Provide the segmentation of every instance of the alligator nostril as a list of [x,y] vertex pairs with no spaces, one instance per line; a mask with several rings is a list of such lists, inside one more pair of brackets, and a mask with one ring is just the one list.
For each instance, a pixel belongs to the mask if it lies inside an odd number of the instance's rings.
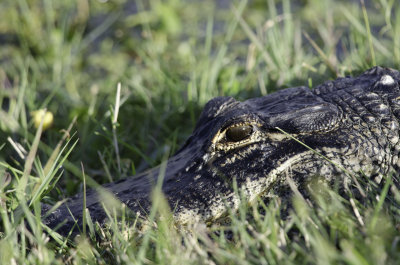
[[243,140],[249,137],[253,131],[253,130],[252,126],[244,125],[240,126],[234,126],[227,129],[226,133],[226,137],[228,141],[233,142],[238,142]]

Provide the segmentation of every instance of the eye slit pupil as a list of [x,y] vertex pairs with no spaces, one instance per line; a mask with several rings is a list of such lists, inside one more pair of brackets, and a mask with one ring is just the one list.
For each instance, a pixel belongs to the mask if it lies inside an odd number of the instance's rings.
[[226,137],[228,141],[233,142],[238,142],[243,140],[249,137],[253,131],[253,130],[251,126],[235,126],[227,129],[226,133]]

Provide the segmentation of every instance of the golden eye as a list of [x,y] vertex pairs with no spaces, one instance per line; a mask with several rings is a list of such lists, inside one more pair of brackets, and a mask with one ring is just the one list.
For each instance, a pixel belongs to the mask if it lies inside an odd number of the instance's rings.
[[235,126],[231,127],[226,130],[226,137],[227,141],[232,142],[238,142],[244,140],[250,136],[252,134],[253,130],[252,126],[244,125],[240,126]]

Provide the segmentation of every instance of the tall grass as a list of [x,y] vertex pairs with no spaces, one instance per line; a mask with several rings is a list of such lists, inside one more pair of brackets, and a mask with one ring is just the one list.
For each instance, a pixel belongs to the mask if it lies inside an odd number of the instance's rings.
[[[280,216],[283,203],[277,197],[265,204],[261,198],[255,205],[242,204],[238,213],[230,213],[231,223],[208,227],[203,224],[185,228],[176,228],[162,205],[155,206],[145,226],[125,221],[116,222],[112,217],[108,227],[99,227],[87,217],[88,231],[76,239],[60,237],[40,224],[40,203],[55,203],[84,189],[84,178],[88,188],[134,174],[161,163],[167,154],[174,153],[189,135],[204,104],[215,96],[234,96],[239,99],[264,95],[281,88],[302,85],[313,86],[325,80],[358,73],[376,64],[400,69],[400,9],[394,0],[364,1],[273,1],[183,1],[175,0],[155,1],[97,1],[3,0],[0,4],[0,213],[0,264],[154,264],[384,264],[396,264],[400,261],[399,194],[389,186],[379,189],[369,182],[366,199],[360,200],[349,194],[346,199],[324,186],[315,186],[313,203],[294,192],[293,208],[286,217]],[[49,129],[36,128],[32,115],[36,111],[45,108],[54,115],[54,121]],[[121,88],[117,107],[115,101],[119,81]]]

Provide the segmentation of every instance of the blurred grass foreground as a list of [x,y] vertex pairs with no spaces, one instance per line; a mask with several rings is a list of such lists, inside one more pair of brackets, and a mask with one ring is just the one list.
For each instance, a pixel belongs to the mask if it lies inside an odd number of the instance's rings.
[[347,75],[355,75],[375,65],[400,69],[400,7],[396,0],[365,0],[357,1],[311,0],[293,1],[287,0],[219,1],[169,0],[78,0],[74,1],[30,0],[0,0],[0,264],[317,264],[400,264],[400,216],[398,195],[388,199],[385,191],[370,191],[365,201],[347,200],[330,190],[316,196],[316,207],[312,207],[300,196],[295,196],[290,216],[284,220],[280,217],[279,200],[274,200],[268,205],[260,204],[263,210],[243,204],[238,213],[231,213],[231,222],[225,226],[196,226],[189,232],[176,229],[169,220],[155,218],[153,224],[143,232],[133,224],[111,222],[108,228],[93,226],[86,234],[74,239],[61,237],[50,231],[44,232],[40,219],[40,202],[53,204],[88,187],[117,180],[161,163],[167,155],[175,152],[191,132],[204,104],[214,96],[233,96],[239,100],[265,95],[281,88],[303,85],[314,86],[325,80]]

